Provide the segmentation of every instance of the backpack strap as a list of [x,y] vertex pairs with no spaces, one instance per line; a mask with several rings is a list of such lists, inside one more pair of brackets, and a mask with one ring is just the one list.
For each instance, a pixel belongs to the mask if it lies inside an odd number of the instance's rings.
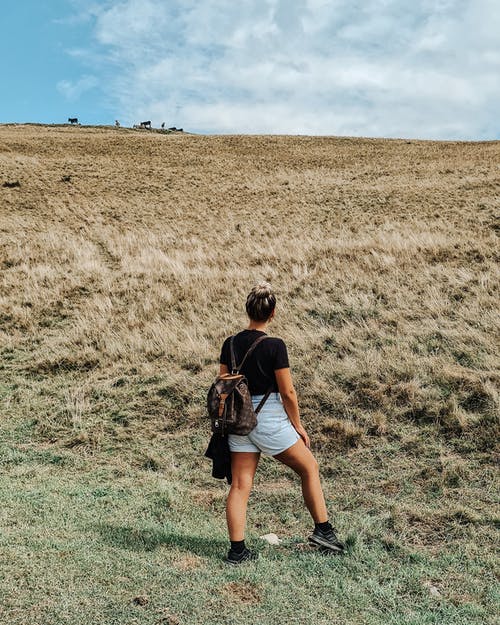
[[262,407],[272,391],[274,385],[272,385],[266,392],[266,393],[259,403],[257,407],[254,410],[255,414],[259,414],[258,413]]
[[238,367],[236,366],[236,362],[234,353],[234,349],[233,345],[234,335],[232,335],[230,341],[231,362],[232,368],[232,373],[238,373],[241,369],[246,359],[253,351],[259,342],[267,338],[272,338],[267,335],[261,336],[257,338],[247,351],[243,359]]
[[231,366],[231,372],[233,375],[236,370],[236,363],[235,359],[233,343],[234,335],[232,335],[230,341],[230,346]]

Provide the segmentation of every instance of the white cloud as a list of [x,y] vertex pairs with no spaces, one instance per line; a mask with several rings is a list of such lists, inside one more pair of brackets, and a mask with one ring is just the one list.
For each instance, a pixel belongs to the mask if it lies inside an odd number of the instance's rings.
[[100,81],[94,76],[89,75],[85,75],[75,81],[63,80],[58,82],[56,86],[58,91],[69,101],[75,101],[79,99],[83,93],[98,86]]
[[[426,0],[412,4],[398,0],[209,0],[202,2],[191,0],[109,0],[102,6],[92,5],[95,41],[87,53],[108,63],[109,98],[122,122],[131,124],[143,118],[196,131],[250,133],[332,134],[453,139],[500,138],[500,128],[496,111],[500,97],[500,6],[496,0]],[[75,94],[77,87],[63,82],[62,89]]]

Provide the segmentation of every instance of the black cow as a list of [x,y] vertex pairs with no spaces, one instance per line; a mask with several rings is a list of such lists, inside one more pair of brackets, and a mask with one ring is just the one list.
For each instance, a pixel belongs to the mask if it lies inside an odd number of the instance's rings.
[[151,121],[144,121],[140,123],[140,127],[143,128],[147,128],[151,129]]
[[78,123],[78,118],[68,118],[68,122],[71,124],[78,124],[79,122]]

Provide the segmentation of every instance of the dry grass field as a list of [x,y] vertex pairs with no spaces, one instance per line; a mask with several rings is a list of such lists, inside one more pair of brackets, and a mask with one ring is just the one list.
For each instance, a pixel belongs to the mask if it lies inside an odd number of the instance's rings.
[[[94,127],[0,125],[0,403],[0,623],[12,625],[249,623],[445,625],[495,624],[498,518],[499,320],[500,142],[479,143],[284,136],[198,136]],[[350,550],[343,558],[329,558],[300,548],[311,526],[294,474],[268,457],[262,458],[249,506],[247,538],[261,553],[260,560],[229,571],[222,561],[227,545],[224,510],[227,485],[210,477],[211,462],[202,456],[210,435],[205,413],[206,392],[217,372],[222,339],[248,325],[243,304],[249,290],[258,279],[270,280],[278,296],[277,315],[268,332],[286,340],[303,421],[319,459],[328,507]],[[266,546],[258,536],[273,531],[285,540],[279,547]]]

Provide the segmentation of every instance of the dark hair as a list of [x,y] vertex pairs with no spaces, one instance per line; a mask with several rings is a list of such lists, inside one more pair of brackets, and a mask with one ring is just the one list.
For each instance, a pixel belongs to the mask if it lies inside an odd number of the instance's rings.
[[252,288],[247,297],[246,304],[246,311],[250,318],[255,321],[267,321],[276,306],[276,298],[272,290],[271,285],[267,282],[260,282]]

